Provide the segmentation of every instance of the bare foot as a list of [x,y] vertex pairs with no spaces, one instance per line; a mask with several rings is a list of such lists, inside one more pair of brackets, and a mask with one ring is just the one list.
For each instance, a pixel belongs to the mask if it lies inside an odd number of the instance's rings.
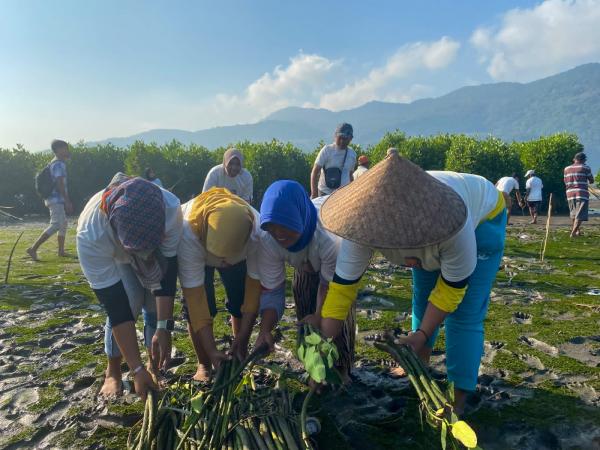
[[208,382],[210,379],[210,370],[209,370],[203,365],[199,364],[196,372],[194,376],[193,375],[193,380],[201,382]]
[[101,396],[109,398],[110,397],[119,397],[122,393],[122,382],[120,377],[106,376],[104,383],[99,393]]
[[26,251],[29,256],[30,256],[33,261],[39,261],[39,259],[37,255],[37,252],[31,248],[28,248]]
[[391,375],[394,377],[402,378],[407,376],[407,374],[405,370],[400,366],[396,366],[398,367],[394,367],[389,370],[390,375]]
[[58,255],[60,257],[70,257],[70,255],[68,253],[64,252],[59,252]]

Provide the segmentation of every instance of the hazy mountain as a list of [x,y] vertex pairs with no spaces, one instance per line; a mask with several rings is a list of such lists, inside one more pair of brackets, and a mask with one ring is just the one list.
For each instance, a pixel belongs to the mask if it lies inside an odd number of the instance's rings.
[[129,145],[137,139],[161,143],[176,139],[185,143],[193,142],[212,148],[241,140],[262,141],[274,138],[291,142],[304,149],[313,149],[321,139],[329,140],[337,123],[344,121],[352,123],[355,129],[355,141],[364,145],[375,143],[388,131],[399,129],[410,135],[446,133],[492,134],[507,140],[524,140],[560,131],[568,131],[578,134],[594,166],[600,164],[600,64],[593,62],[547,78],[527,83],[501,83],[464,87],[438,98],[418,100],[409,104],[370,102],[357,108],[337,112],[321,109],[290,107],[275,112],[258,123],[220,127],[192,132],[177,130],[152,130],[132,136],[105,140],[120,146]]

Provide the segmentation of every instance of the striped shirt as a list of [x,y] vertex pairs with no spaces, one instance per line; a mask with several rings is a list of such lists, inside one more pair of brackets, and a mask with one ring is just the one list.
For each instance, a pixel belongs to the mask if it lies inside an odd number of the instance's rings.
[[576,163],[568,166],[564,170],[564,181],[566,188],[566,195],[568,200],[574,200],[578,199],[589,200],[588,184],[595,182],[590,168],[587,164]]

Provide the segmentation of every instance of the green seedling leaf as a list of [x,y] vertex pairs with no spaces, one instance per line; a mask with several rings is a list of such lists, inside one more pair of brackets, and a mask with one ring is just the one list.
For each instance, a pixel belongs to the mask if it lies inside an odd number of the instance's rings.
[[304,345],[300,344],[297,349],[297,353],[298,357],[301,362],[305,362],[304,361],[306,350]]
[[465,422],[460,420],[452,425],[451,431],[453,436],[466,447],[470,449],[477,447],[477,437],[475,433],[469,425]]
[[447,440],[447,425],[446,421],[442,421],[441,428],[441,434],[440,438],[441,440],[441,444],[442,450],[446,450]]
[[334,367],[335,362],[332,356],[332,354],[330,351],[327,355],[327,368],[331,369],[332,368]]
[[315,333],[311,333],[307,335],[306,335],[304,339],[307,344],[314,345],[318,345],[322,340],[319,334]]
[[199,414],[201,412],[203,404],[202,398],[202,394],[199,394],[191,399],[191,406],[193,411]]

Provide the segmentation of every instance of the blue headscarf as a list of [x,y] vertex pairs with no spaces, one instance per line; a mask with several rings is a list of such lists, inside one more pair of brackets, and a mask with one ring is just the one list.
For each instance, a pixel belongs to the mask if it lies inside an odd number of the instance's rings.
[[268,223],[277,224],[301,234],[299,240],[292,246],[286,249],[291,252],[297,252],[305,248],[310,242],[314,234],[317,222],[317,211],[302,185],[294,181],[288,180],[281,180],[275,182],[268,187],[264,195],[260,209],[260,215],[261,219],[260,224],[263,230]]

